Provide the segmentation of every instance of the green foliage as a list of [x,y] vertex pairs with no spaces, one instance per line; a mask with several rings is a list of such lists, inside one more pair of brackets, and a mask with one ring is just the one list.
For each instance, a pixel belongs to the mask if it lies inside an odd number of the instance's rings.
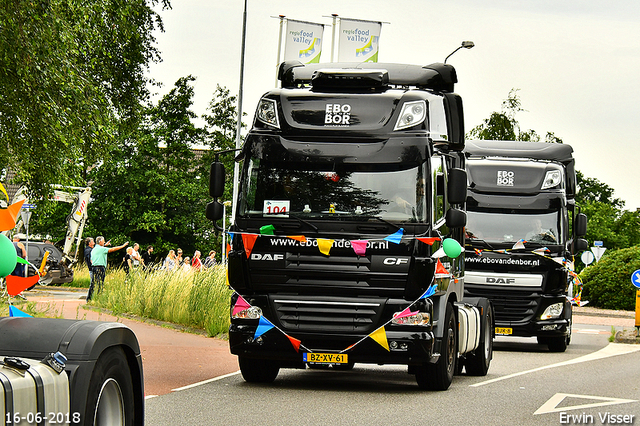
[[634,271],[640,269],[640,245],[628,248],[616,250],[611,252],[607,251],[598,263],[584,269],[580,274],[584,287],[582,300],[588,300],[590,305],[600,308],[622,310],[634,310],[636,289],[631,282],[631,276]]
[[[106,156],[120,135],[126,134],[137,127],[142,102],[148,97],[146,70],[150,62],[159,61],[159,54],[155,47],[154,31],[162,28],[162,22],[152,7],[158,4],[158,0],[97,0],[88,2],[76,0],[33,1],[29,0],[3,0],[0,9],[0,133],[4,141],[0,148],[0,164],[17,172],[17,182],[29,182],[30,191],[47,199],[51,183],[85,185],[87,170]],[[163,0],[164,7],[170,7],[168,0]]]

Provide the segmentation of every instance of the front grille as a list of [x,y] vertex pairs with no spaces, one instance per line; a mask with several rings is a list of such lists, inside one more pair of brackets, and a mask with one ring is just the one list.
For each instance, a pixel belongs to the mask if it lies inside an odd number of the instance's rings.
[[465,284],[465,294],[472,297],[484,297],[490,299],[494,307],[496,322],[529,322],[534,315],[540,302],[540,293],[529,291],[514,291],[510,288],[508,291],[494,290],[483,288],[475,287]]
[[366,334],[373,331],[374,324],[377,324],[384,305],[380,299],[364,299],[360,300],[335,298],[317,300],[298,297],[290,297],[276,296],[272,303],[280,323],[286,330],[308,332],[339,333],[359,333]]

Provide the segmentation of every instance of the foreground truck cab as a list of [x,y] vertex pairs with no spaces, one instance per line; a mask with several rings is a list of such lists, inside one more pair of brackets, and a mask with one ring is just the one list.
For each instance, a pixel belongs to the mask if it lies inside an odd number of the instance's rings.
[[573,281],[573,255],[587,248],[587,242],[582,238],[586,233],[586,216],[579,212],[575,204],[576,185],[575,162],[570,145],[515,141],[480,141],[467,141],[465,149],[468,180],[466,247],[465,253],[466,275],[465,295],[490,298],[495,308],[497,335],[537,337],[539,343],[547,345],[551,351],[564,352],[570,342],[572,317],[571,303],[568,297]]
[[[269,91],[260,99],[253,124],[237,160],[242,162],[238,199],[234,203],[235,221],[229,229],[233,244],[228,256],[228,279],[235,292],[231,302],[230,350],[238,356],[243,378],[250,382],[272,382],[281,368],[327,367],[347,370],[356,363],[405,364],[421,388],[447,390],[455,372],[465,367],[468,374],[486,375],[492,355],[493,311],[487,298],[464,299],[464,259],[458,255],[464,242],[466,183],[462,99],[452,91],[457,79],[453,66],[441,64],[425,66],[380,63],[303,65],[298,62],[284,62],[278,70],[282,88]],[[210,196],[222,197],[225,170],[220,163],[212,164]],[[217,200],[207,205],[207,217],[215,221],[222,218],[222,204]]]

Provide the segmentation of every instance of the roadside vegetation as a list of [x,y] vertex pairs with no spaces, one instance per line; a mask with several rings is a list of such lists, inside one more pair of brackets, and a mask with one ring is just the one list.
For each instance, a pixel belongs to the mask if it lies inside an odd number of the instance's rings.
[[185,271],[168,272],[161,270],[148,273],[133,271],[127,276],[122,269],[113,270],[107,274],[102,292],[96,295],[89,304],[110,310],[116,315],[129,314],[205,330],[208,336],[219,336],[227,333],[229,325],[229,302],[232,292],[226,284],[226,268],[220,265],[210,269],[199,271]]

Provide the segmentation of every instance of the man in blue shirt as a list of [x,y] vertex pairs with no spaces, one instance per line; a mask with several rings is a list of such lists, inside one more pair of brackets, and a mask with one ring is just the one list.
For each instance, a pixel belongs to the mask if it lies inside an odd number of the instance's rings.
[[97,292],[99,293],[102,289],[104,281],[107,262],[107,257],[108,253],[114,252],[126,247],[128,245],[128,241],[121,245],[116,247],[107,247],[110,245],[110,241],[106,242],[103,236],[98,236],[95,241],[96,245],[91,252],[91,263],[92,265],[94,278],[90,285],[86,300],[90,301],[93,295],[94,283],[98,286]]

